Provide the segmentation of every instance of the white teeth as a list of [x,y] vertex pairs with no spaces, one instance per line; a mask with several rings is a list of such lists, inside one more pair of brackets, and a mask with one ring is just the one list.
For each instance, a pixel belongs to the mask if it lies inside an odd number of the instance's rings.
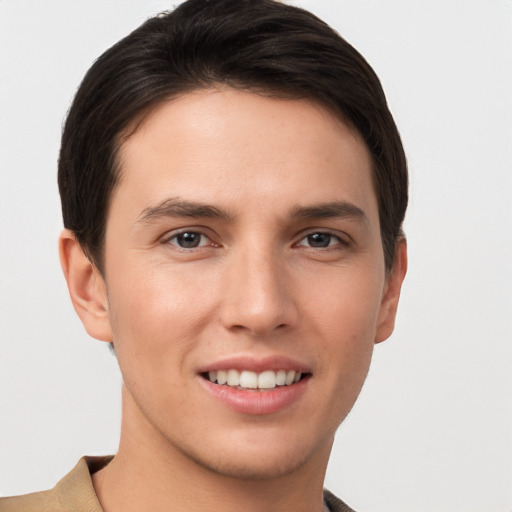
[[233,387],[238,387],[246,389],[273,389],[277,386],[288,386],[299,381],[302,376],[301,372],[281,370],[276,371],[268,370],[258,373],[252,371],[244,370],[240,372],[234,369],[227,370],[208,371],[208,379],[212,382],[221,385],[227,385]]
[[227,384],[230,386],[239,386],[240,384],[240,375],[238,371],[232,369],[227,371]]
[[258,377],[258,388],[263,389],[268,389],[275,388],[276,386],[276,375],[274,371],[265,371],[261,373],[260,373]]
[[254,389],[258,388],[258,376],[255,372],[249,371],[245,371],[245,370],[241,372],[239,382],[240,386],[244,388]]
[[227,383],[227,375],[226,371],[220,370],[218,371],[217,372],[217,383],[222,385]]
[[286,371],[284,370],[279,370],[276,374],[276,385],[285,385],[286,381]]
[[292,370],[291,370],[287,372],[286,377],[285,384],[287,385],[291,385],[294,381],[295,376],[296,372]]

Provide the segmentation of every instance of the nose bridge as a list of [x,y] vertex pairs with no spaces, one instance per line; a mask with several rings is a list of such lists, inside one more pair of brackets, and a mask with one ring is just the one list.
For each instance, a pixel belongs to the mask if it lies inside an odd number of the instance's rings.
[[264,244],[247,242],[234,250],[229,259],[227,282],[221,316],[225,328],[242,330],[259,335],[267,334],[276,329],[292,325],[297,320],[295,306],[290,293],[287,273],[284,258],[269,242]]

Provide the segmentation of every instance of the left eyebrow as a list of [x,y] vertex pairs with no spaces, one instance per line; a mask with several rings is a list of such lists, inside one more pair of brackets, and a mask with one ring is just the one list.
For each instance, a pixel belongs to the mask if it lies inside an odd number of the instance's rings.
[[205,218],[215,218],[225,220],[231,220],[231,215],[226,211],[210,205],[193,201],[184,200],[177,198],[170,198],[153,207],[145,208],[139,216],[137,223],[141,223],[150,222],[161,218],[170,217]]
[[292,209],[291,214],[291,218],[302,219],[340,218],[349,218],[363,222],[365,224],[369,225],[369,221],[364,211],[360,208],[352,203],[344,201],[333,201],[304,207],[298,206]]

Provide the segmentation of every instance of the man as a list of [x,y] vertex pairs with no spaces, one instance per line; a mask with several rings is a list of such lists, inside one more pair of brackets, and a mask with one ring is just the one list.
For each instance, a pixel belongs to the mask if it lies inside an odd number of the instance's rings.
[[65,229],[60,238],[60,257],[73,304],[89,335],[112,344],[123,375],[123,408],[120,447],[114,458],[85,458],[51,491],[0,501],[0,510],[126,512],[138,510],[243,510],[346,511],[351,509],[322,488],[335,431],[351,409],[364,382],[375,343],[385,340],[392,333],[401,284],[406,270],[406,247],[401,227],[407,203],[407,170],[401,142],[378,80],[363,58],[324,23],[305,11],[268,0],[189,0],[172,12],[151,19],[104,54],[88,72],[76,96],[64,129],[59,165],[59,180]]

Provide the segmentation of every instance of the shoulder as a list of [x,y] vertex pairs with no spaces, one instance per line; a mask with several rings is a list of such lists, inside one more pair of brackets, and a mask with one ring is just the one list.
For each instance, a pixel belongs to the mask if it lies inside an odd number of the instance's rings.
[[356,512],[346,504],[344,502],[329,491],[324,489],[324,500],[330,512]]
[[0,512],[59,512],[64,510],[53,488],[52,490],[47,491],[37,492],[25,495],[4,498],[0,498]]
[[83,457],[72,471],[61,480],[53,489],[19,496],[0,498],[0,512],[103,512],[92,486],[91,474],[110,462],[111,457],[102,458],[96,457]]

